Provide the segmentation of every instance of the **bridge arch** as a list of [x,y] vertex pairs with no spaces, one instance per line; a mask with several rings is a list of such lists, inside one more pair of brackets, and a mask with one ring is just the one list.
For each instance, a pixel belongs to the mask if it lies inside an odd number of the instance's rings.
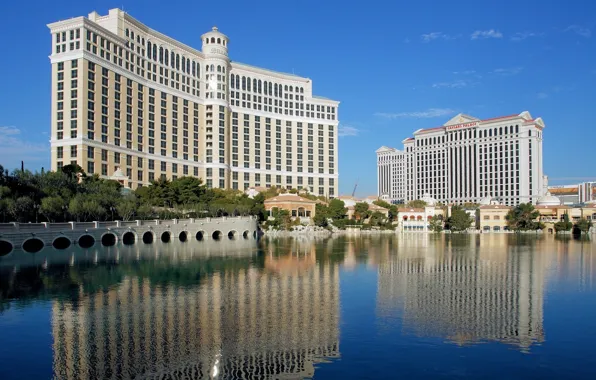
[[195,237],[197,241],[200,241],[204,240],[205,236],[205,231],[203,231],[201,230],[196,233]]
[[188,232],[186,231],[181,231],[178,236],[179,241],[182,242],[186,242],[188,238]]
[[100,241],[102,246],[114,246],[117,242],[117,237],[114,233],[108,232],[106,232],[101,236]]
[[227,235],[229,240],[235,240],[237,238],[238,234],[239,233],[235,230],[230,230],[232,231],[229,231]]
[[164,231],[161,235],[161,241],[165,243],[166,243],[170,242],[171,238],[171,233],[168,231]]
[[215,240],[220,240],[222,236],[222,232],[218,230],[215,230],[212,234],[212,238]]
[[40,251],[44,248],[45,244],[42,240],[36,237],[35,237],[27,239],[23,242],[22,246],[23,250],[29,253],[36,253]]
[[88,248],[92,247],[95,243],[95,239],[92,235],[88,234],[84,234],[78,238],[78,245],[83,248]]
[[248,239],[250,235],[250,231],[246,230],[245,230],[242,235],[244,239]]
[[66,249],[70,247],[72,243],[70,239],[68,237],[64,236],[59,236],[53,240],[52,244],[53,248],[60,250],[62,250]]
[[150,231],[147,231],[143,234],[142,239],[143,243],[147,244],[151,244],[156,240],[155,237],[154,233]]
[[0,257],[5,256],[9,254],[13,251],[14,247],[14,244],[11,242],[7,240],[0,240]]
[[134,232],[130,231],[128,231],[124,233],[121,238],[122,244],[127,245],[131,245],[135,244],[137,240],[137,236]]

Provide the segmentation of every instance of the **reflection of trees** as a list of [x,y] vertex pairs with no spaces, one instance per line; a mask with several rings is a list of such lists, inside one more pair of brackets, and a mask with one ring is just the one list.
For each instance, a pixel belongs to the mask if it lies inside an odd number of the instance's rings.
[[99,265],[82,264],[75,266],[62,265],[50,266],[46,269],[39,267],[25,267],[16,272],[11,268],[0,268],[0,313],[8,300],[16,300],[21,306],[35,300],[46,300],[54,298],[69,298],[76,299],[82,294],[92,294],[102,291],[106,291],[122,282],[124,277],[135,277],[141,279],[148,279],[151,285],[158,286],[167,284],[185,287],[199,284],[206,278],[217,272],[234,272],[251,267],[264,268],[264,259],[262,255],[244,257],[218,257],[200,258],[180,264],[164,258],[152,261],[137,261],[120,263],[106,262]]

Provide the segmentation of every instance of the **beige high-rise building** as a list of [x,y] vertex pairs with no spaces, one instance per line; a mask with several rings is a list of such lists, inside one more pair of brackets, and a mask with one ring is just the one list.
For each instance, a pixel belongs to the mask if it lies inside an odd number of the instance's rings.
[[315,194],[333,197],[338,193],[337,155],[338,143],[338,101],[313,96],[311,79],[230,61],[228,54],[229,38],[215,28],[201,36],[202,51],[195,49],[147,27],[120,9],[111,9],[105,17],[95,13],[50,24],[52,39],[52,137],[52,171],[75,162],[88,173],[110,178],[119,167],[126,176],[129,187],[135,188],[162,177],[172,179],[182,176],[201,177],[209,187],[242,189],[254,186],[304,188]]

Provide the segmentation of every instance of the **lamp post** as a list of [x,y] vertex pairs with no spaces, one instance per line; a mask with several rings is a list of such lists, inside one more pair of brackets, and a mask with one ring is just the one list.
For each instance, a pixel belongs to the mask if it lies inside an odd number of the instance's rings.
[[114,211],[116,210],[115,207],[111,206],[110,208],[112,219],[113,222],[114,220]]
[[65,222],[67,221],[67,217],[66,215],[68,207],[67,205],[63,205],[62,207],[63,213],[63,217]]
[[35,223],[38,223],[38,213],[40,206],[39,204],[34,204],[33,209],[34,207],[35,213]]

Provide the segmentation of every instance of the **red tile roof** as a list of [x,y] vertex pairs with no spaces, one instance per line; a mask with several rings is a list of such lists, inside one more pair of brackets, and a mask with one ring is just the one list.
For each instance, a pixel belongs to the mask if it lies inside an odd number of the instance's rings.
[[305,203],[314,204],[317,202],[316,201],[301,197],[297,195],[293,194],[281,194],[274,197],[268,199],[263,202],[266,203],[287,202],[292,202]]
[[511,209],[511,207],[510,206],[500,205],[484,205],[479,207],[479,209],[485,210],[494,209]]
[[445,128],[445,126],[441,126],[432,128],[424,129],[421,130],[417,132],[419,133],[426,133],[431,131],[440,130]]
[[496,117],[492,118],[485,119],[481,120],[481,122],[492,121],[503,119],[511,118],[520,116],[517,114],[512,114],[512,115]]

